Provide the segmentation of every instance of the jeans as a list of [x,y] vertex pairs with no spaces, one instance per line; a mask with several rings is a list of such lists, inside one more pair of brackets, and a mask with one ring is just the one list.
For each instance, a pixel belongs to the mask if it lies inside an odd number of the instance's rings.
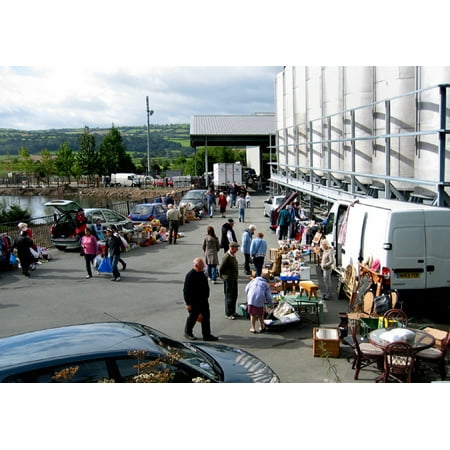
[[237,280],[224,279],[224,283],[225,305],[225,316],[231,316],[236,314],[236,305],[238,293],[238,285]]
[[120,257],[120,255],[112,255],[111,258],[112,271],[113,275],[114,278],[118,278],[120,277],[120,273],[118,269],[118,265]]
[[250,262],[250,254],[248,253],[244,253],[244,269],[247,275],[251,273]]
[[256,274],[256,276],[261,276],[264,263],[264,256],[259,256],[261,257],[255,257],[253,258]]
[[84,254],[86,269],[87,273],[91,278],[92,276],[92,271],[91,267],[92,263],[96,257],[96,255],[94,254]]
[[178,233],[179,225],[179,221],[175,221],[171,220],[170,222],[169,220],[169,244],[171,244],[173,238],[173,242],[176,243]]
[[214,216],[215,208],[215,207],[214,203],[210,203],[208,206],[209,215],[210,217]]
[[239,220],[242,222],[246,221],[245,220],[245,208],[239,208]]
[[208,264],[207,266],[208,278],[212,279],[214,281],[218,280],[217,279],[217,266],[215,265]]
[[327,270],[323,269],[323,279],[325,287],[325,293],[324,297],[329,298],[331,297],[332,293],[332,285],[331,278],[332,270]]

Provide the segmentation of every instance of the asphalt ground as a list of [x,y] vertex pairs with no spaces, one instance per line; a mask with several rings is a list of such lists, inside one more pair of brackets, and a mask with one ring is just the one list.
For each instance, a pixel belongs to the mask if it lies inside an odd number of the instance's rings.
[[[150,442],[167,444],[177,439],[188,449],[206,448],[221,442],[236,446],[297,446],[300,442],[325,446],[342,446],[341,441],[361,437],[369,449],[379,447],[379,437],[366,440],[366,429],[375,437],[386,427],[386,416],[389,423],[409,425],[408,411],[421,411],[421,428],[442,429],[432,407],[446,404],[446,391],[434,389],[445,384],[403,386],[399,394],[398,386],[375,384],[376,370],[362,369],[358,382],[354,380],[351,365],[347,360],[352,351],[342,344],[340,358],[313,357],[312,330],[315,325],[307,321],[283,330],[260,334],[250,334],[248,319],[227,320],[224,316],[223,284],[211,285],[210,303],[212,332],[220,338],[219,343],[240,347],[258,356],[276,371],[283,383],[278,385],[228,385],[209,390],[206,385],[138,388],[108,385],[65,388],[56,393],[51,386],[1,386],[3,435],[5,442],[36,444],[40,438],[52,447],[60,446],[62,438],[68,448],[79,448],[79,441],[66,440],[73,432],[73,424],[79,424],[79,430],[92,430],[90,439],[110,448],[122,448],[135,438],[136,431],[148,430]],[[110,281],[110,275],[98,275],[86,280],[84,261],[77,252],[52,251],[53,259],[41,265],[27,278],[18,271],[0,273],[0,336],[70,324],[110,320],[136,321],[155,327],[182,341],[186,312],[182,295],[183,280],[195,257],[202,256],[201,244],[208,225],[212,225],[218,234],[224,221],[217,212],[214,218],[206,218],[181,225],[180,230],[184,235],[176,245],[161,244],[132,250],[123,255],[128,265],[120,283]],[[269,220],[263,216],[264,195],[253,195],[251,206],[246,212],[246,223],[238,223],[236,209],[227,210],[227,217],[235,218],[235,228],[239,242],[245,228],[251,223],[264,233],[270,247],[278,247],[276,236],[269,229]],[[339,312],[347,310],[348,301],[335,299],[324,302],[323,327],[336,327],[339,323]],[[239,302],[245,302],[244,288],[248,281],[243,272],[243,254],[237,253],[240,264]],[[311,278],[321,285],[321,278],[316,266],[311,263]],[[33,424],[35,432],[23,433],[23,423]],[[409,436],[401,442],[418,444],[421,438]],[[431,445],[433,438],[426,432],[426,443]],[[197,324],[194,333],[200,337],[200,330]],[[383,439],[392,433],[386,430]],[[110,432],[98,433],[99,428]]]
[[[184,275],[191,269],[193,258],[202,255],[201,244],[208,225],[214,226],[217,236],[224,221],[217,210],[214,218],[207,217],[181,225],[179,231],[185,235],[177,241],[177,245],[161,244],[133,249],[123,255],[127,263],[127,271],[122,271],[120,283],[110,281],[111,276],[94,272],[93,279],[86,279],[84,260],[77,252],[63,252],[51,249],[52,260],[42,264],[27,278],[22,275],[20,270],[0,273],[0,337],[28,331],[85,322],[117,320],[134,321],[150,325],[180,340],[184,340],[183,332],[186,315],[182,293]],[[225,319],[223,284],[211,284],[210,304],[212,333],[218,336],[221,343],[240,347],[258,356],[276,371],[282,382],[312,382],[316,383],[329,382],[360,383],[373,382],[378,373],[369,369],[362,370],[358,381],[353,380],[353,370],[346,358],[352,353],[349,347],[341,344],[340,358],[313,357],[312,340],[313,327],[317,325],[307,317],[300,324],[262,334],[250,334],[249,329],[249,320],[243,317],[233,321]],[[227,210],[227,218],[232,217],[235,221],[235,231],[240,243],[244,229],[253,222],[257,230],[263,232],[270,248],[278,248],[277,236],[269,228],[269,219],[263,216],[263,202],[266,195],[253,195],[250,208],[246,210],[246,223],[239,223],[236,208]],[[348,300],[338,300],[336,295],[333,300],[324,300],[324,311],[321,326],[336,328],[339,323],[339,312],[347,312]],[[244,288],[248,281],[243,269],[243,254],[238,252],[240,271],[238,303],[246,303]],[[312,261],[306,260],[311,269],[311,279],[322,286],[320,268]],[[200,326],[196,325],[193,333],[201,337]]]

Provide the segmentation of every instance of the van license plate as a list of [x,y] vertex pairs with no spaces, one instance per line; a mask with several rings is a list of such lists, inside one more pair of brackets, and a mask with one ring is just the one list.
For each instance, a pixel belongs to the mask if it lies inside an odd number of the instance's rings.
[[416,279],[420,278],[420,273],[418,272],[401,272],[397,274],[397,278],[402,279]]

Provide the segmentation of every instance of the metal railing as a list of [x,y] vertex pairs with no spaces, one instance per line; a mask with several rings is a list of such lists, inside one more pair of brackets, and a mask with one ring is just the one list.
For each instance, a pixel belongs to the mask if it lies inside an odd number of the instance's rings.
[[[47,248],[51,248],[53,245],[50,238],[50,229],[51,225],[55,220],[57,214],[45,216],[28,219],[26,222],[33,232],[33,241],[38,247]],[[127,217],[135,205],[142,203],[154,203],[158,197],[146,197],[139,200],[130,200],[107,203],[102,207],[116,211]],[[0,235],[4,233],[8,235],[14,240],[18,234],[17,221],[13,222],[0,223]],[[178,194],[183,196],[184,192],[183,191]]]
[[[270,148],[276,152],[277,162],[271,164],[271,182],[315,196],[332,201],[347,195],[353,197],[370,195],[371,186],[360,180],[369,179],[379,183],[387,198],[395,197],[401,200],[409,200],[405,195],[416,190],[418,186],[433,193],[435,205],[450,206],[450,199],[445,190],[450,184],[446,179],[445,163],[447,150],[446,145],[447,136],[450,132],[447,122],[449,112],[447,91],[450,84],[442,84],[406,93],[395,97],[370,103],[290,126],[278,130],[276,145]],[[433,168],[435,175],[430,179],[420,179],[414,175],[409,177],[393,176],[391,172],[392,141],[398,142],[414,138],[415,154],[420,156],[420,151],[426,149],[436,155]],[[398,125],[399,119],[391,113],[391,102],[407,97],[414,97],[417,111],[433,114],[432,124],[428,124],[426,129],[420,129],[420,123],[415,123],[413,129],[405,125]],[[370,158],[380,150],[384,152],[384,168],[379,169],[381,173],[369,173],[357,169],[356,158]],[[363,126],[356,118],[356,111],[369,110],[372,118],[372,128]],[[425,91],[438,91],[433,102],[421,100],[421,96]],[[364,141],[371,143],[372,155],[366,154],[356,147]],[[398,164],[403,156],[398,149],[396,159]],[[408,189],[402,192],[397,185],[407,185]],[[428,136],[434,137],[432,143],[424,140]],[[391,131],[396,123],[399,132]],[[336,166],[345,164],[347,171]],[[384,123],[376,125],[377,121]],[[337,119],[341,125],[337,126]]]

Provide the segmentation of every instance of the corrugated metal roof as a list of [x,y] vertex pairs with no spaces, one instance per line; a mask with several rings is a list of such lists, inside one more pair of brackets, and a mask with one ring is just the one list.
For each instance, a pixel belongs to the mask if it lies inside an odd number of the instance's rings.
[[192,117],[190,127],[190,135],[200,136],[225,135],[264,135],[275,134],[276,128],[275,114],[271,113],[263,113],[251,115],[218,115],[210,116],[204,115]]

